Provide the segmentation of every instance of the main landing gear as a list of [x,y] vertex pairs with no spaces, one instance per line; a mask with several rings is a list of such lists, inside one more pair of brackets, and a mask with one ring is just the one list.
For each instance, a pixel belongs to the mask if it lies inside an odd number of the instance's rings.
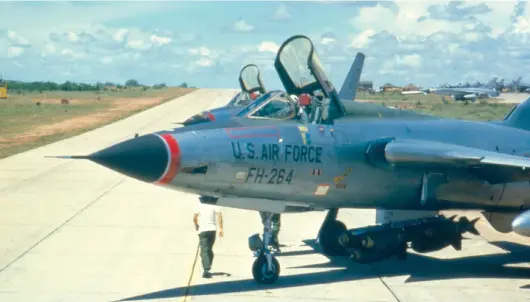
[[271,221],[272,213],[269,212],[265,222],[263,238],[263,243],[257,233],[249,238],[249,248],[254,252],[254,256],[257,257],[252,266],[252,272],[254,280],[259,284],[272,284],[278,279],[280,272],[280,264],[269,249],[269,243],[272,237],[272,225]]
[[334,208],[329,210],[321,227],[318,236],[317,240],[321,247],[325,255],[330,256],[346,256],[347,254],[346,250],[341,246],[339,242],[339,238],[347,229],[345,224],[337,219],[338,211],[339,210]]

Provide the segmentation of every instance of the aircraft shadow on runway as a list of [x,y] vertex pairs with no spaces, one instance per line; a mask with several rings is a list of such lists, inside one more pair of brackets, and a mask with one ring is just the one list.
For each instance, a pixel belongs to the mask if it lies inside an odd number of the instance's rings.
[[[252,278],[244,280],[229,281],[189,286],[177,287],[123,299],[118,301],[131,301],[180,297],[185,295],[200,296],[244,292],[260,291],[265,289],[288,288],[302,286],[334,283],[384,277],[409,276],[406,283],[436,280],[475,278],[530,279],[530,268],[522,267],[507,267],[508,264],[516,264],[529,262],[530,256],[530,247],[512,242],[500,241],[489,243],[507,251],[502,253],[485,255],[473,256],[451,259],[440,259],[414,253],[410,253],[406,261],[400,261],[396,259],[391,259],[377,263],[365,265],[353,263],[345,258],[328,257],[329,262],[302,266],[283,268],[283,271],[295,269],[320,268],[331,268],[327,271],[281,276],[275,284],[266,286],[256,284]],[[316,252],[320,252],[319,246],[312,240],[303,241]],[[530,284],[522,287],[530,290]]]

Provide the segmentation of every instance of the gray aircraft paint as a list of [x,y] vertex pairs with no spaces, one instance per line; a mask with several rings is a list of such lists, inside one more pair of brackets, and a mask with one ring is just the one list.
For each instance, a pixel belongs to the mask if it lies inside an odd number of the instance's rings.
[[[269,137],[242,138],[226,133],[226,129],[215,129],[197,133],[182,133],[174,135],[181,148],[181,168],[208,165],[208,171],[205,175],[178,174],[170,185],[174,189],[185,188],[189,191],[202,194],[208,193],[218,196],[234,196],[273,199],[305,203],[317,208],[342,207],[382,207],[392,209],[425,209],[467,208],[520,211],[518,203],[513,209],[507,209],[487,199],[475,201],[475,187],[461,194],[462,200],[431,201],[425,205],[419,204],[423,173],[434,171],[426,169],[406,169],[394,171],[374,166],[365,160],[367,144],[382,137],[394,137],[398,139],[414,139],[426,142],[441,142],[496,152],[498,146],[504,154],[521,155],[530,151],[530,134],[524,131],[495,125],[454,120],[430,121],[381,120],[338,123],[332,126],[306,125],[312,143],[304,145],[300,129],[295,124],[268,128],[248,128],[230,129],[231,133],[260,133]],[[271,169],[284,169],[288,173],[293,172],[291,183],[270,183]],[[315,149],[313,158],[295,158],[293,153],[287,149],[295,146]],[[269,151],[270,146],[278,146],[278,159],[262,154],[262,147]],[[320,185],[330,185],[324,197],[313,195]],[[265,172],[260,182],[256,179],[257,171],[248,179],[250,169],[260,169]],[[351,169],[341,182],[346,188],[337,187],[333,179],[344,174]],[[475,178],[465,172],[462,177]],[[318,176],[313,175],[314,169],[319,170]],[[322,150],[317,158],[315,150]],[[239,178],[245,173],[245,179]],[[234,154],[241,154],[238,159]]]
[[476,97],[494,97],[499,96],[499,91],[495,89],[496,87],[496,78],[495,78],[485,85],[486,86],[480,87],[456,88],[434,88],[426,89],[425,91],[436,94],[441,95],[448,95],[456,97],[454,98],[459,98],[463,97],[467,95],[473,95]]
[[[79,157],[92,160],[126,175],[145,181],[152,181],[154,171],[161,171],[160,148],[166,147],[165,168],[157,183],[178,190],[192,192],[202,195],[217,196],[247,200],[245,208],[257,209],[253,202],[272,200],[323,209],[348,207],[355,208],[379,208],[404,210],[480,209],[496,212],[518,213],[528,208],[530,192],[528,170],[530,159],[524,156],[530,153],[530,132],[517,128],[517,124],[530,117],[523,114],[508,119],[512,125],[437,118],[418,114],[391,118],[345,118],[338,108],[323,124],[279,123],[273,120],[262,119],[262,124],[250,125],[246,118],[243,127],[207,128],[183,132],[158,133],[161,144],[154,144],[153,134],[139,137],[116,145],[89,156]],[[324,92],[329,99],[328,108],[341,102],[331,84],[327,79],[311,46],[301,54],[309,56],[308,63],[316,75],[315,82],[307,86],[296,86],[296,82],[282,78],[288,91],[304,92],[319,87],[325,87]],[[134,161],[158,162],[157,167],[146,168]],[[275,64],[281,78],[286,76],[285,68],[280,70],[277,60]],[[286,41],[280,50],[291,40],[305,38],[297,36]],[[385,108],[393,112],[401,111]]]

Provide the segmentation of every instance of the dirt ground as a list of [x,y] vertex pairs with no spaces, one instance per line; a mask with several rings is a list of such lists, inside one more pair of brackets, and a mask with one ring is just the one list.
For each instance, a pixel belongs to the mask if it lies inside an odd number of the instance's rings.
[[[195,89],[184,89],[168,97],[167,95],[159,96],[151,96],[128,98],[121,98],[105,102],[106,109],[70,117],[50,120],[43,124],[38,124],[19,133],[0,133],[0,158],[6,157],[38,146],[69,137],[107,124],[143,110],[156,106],[168,100],[189,93]],[[33,102],[43,104],[60,104],[62,99],[44,98],[40,98],[36,97]],[[69,104],[63,106],[82,106],[94,101],[79,99],[69,99]],[[18,116],[15,118],[10,118],[10,122],[15,124],[22,119],[31,119],[31,116]]]

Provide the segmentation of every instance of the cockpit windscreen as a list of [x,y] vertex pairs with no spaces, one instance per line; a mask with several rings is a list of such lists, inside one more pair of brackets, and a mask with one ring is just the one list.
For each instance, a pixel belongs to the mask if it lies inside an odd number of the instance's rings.
[[261,96],[253,102],[248,105],[239,112],[236,116],[241,117],[245,116],[250,112],[254,110],[254,109],[262,104],[270,98],[273,94],[277,93],[276,91],[275,93],[271,91],[271,92],[266,93]]
[[244,84],[245,88],[245,89],[250,90],[255,89],[260,87],[260,84],[258,80],[259,75],[259,71],[258,67],[253,65],[249,65],[242,70],[241,74],[241,78]]
[[308,63],[309,57],[312,49],[311,42],[305,38],[299,38],[291,41],[284,47],[279,55],[279,59],[284,68],[296,87],[301,88],[317,82],[317,80],[314,76],[309,68]]

